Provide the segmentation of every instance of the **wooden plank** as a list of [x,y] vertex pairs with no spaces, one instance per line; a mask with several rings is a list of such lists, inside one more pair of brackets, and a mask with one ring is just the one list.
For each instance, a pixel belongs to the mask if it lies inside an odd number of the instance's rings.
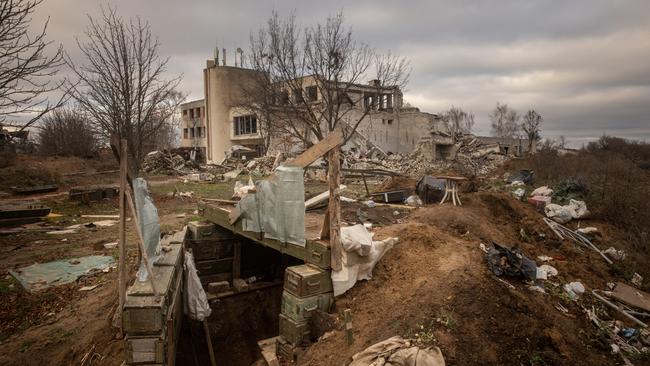
[[340,150],[337,148],[330,151],[328,158],[329,167],[328,171],[329,191],[329,202],[328,206],[329,214],[330,239],[331,255],[332,255],[331,262],[332,269],[338,271],[342,270],[342,245],[340,239],[340,180]]
[[650,294],[635,288],[624,283],[618,282],[616,286],[612,292],[612,297],[629,305],[635,307],[648,311],[650,311]]
[[242,230],[241,222],[237,222],[235,225],[229,223],[228,219],[229,211],[223,208],[207,203],[200,203],[199,208],[204,218],[209,221],[236,234],[252,240],[259,244],[269,247],[281,253],[283,253],[304,261],[305,257],[305,248],[294,244],[286,243],[271,239],[259,237],[259,233],[251,232]]
[[342,132],[339,128],[329,134],[322,140],[317,143],[292,160],[284,164],[287,166],[298,166],[305,168],[332,149],[342,144],[344,140]]
[[353,342],[353,337],[352,320],[351,309],[345,309],[344,312],[344,316],[346,335],[346,339],[348,346],[352,344]]
[[321,228],[320,237],[319,235],[320,240],[324,240],[329,239],[330,235],[330,222],[329,207],[328,207],[325,212],[323,223]]

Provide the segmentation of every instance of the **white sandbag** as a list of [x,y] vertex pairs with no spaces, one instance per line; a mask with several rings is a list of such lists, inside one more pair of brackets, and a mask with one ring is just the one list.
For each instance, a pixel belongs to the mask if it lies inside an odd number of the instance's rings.
[[421,348],[412,344],[411,340],[406,340],[399,336],[395,336],[375,344],[352,356],[352,361],[349,366],[445,366],[444,358],[440,349],[436,347]]
[[352,252],[353,251],[357,253],[361,256],[367,256],[371,250],[372,244],[372,234],[367,230],[365,226],[361,224],[358,224],[353,226],[343,227],[341,229],[340,239],[343,249],[348,252]]
[[199,279],[191,252],[185,251],[184,256],[185,283],[184,300],[184,311],[190,318],[201,321],[210,316],[211,310],[207,297]]
[[566,206],[562,206],[555,204],[547,204],[544,209],[546,216],[556,222],[563,224],[569,222],[573,217],[572,213]]
[[530,194],[531,198],[533,196],[543,196],[548,197],[552,196],[553,192],[553,190],[546,186],[542,186],[537,188]]

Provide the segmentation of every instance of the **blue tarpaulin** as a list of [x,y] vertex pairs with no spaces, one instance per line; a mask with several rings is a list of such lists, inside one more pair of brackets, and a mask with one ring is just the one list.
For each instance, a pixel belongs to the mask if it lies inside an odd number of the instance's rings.
[[49,287],[73,282],[81,276],[94,270],[103,270],[112,266],[115,261],[112,256],[96,255],[88,256],[44,263],[38,263],[15,270],[10,270],[9,273],[20,282],[25,289],[30,292],[38,291]]

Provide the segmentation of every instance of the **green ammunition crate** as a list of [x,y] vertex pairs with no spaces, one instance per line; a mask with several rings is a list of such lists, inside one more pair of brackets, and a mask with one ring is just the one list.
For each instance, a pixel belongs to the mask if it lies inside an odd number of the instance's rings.
[[290,343],[295,346],[298,346],[302,344],[310,341],[310,331],[308,322],[298,322],[294,320],[283,314],[279,314],[279,334]]
[[234,243],[232,239],[221,239],[217,240],[209,239],[187,239],[187,245],[192,251],[192,253],[197,261],[216,259],[222,259],[232,257],[234,253],[233,246],[234,248]]
[[190,232],[190,239],[208,239],[217,240],[230,239],[234,238],[234,234],[231,231],[224,228],[216,225],[210,222],[203,222],[193,221],[188,223],[188,229]]
[[298,354],[298,348],[290,343],[283,337],[279,336],[276,343],[276,355],[283,358],[285,360],[296,363]]
[[123,330],[128,334],[136,335],[151,334],[158,334],[163,330],[168,309],[173,299],[175,292],[180,290],[180,285],[182,281],[182,275],[176,275],[175,267],[169,266],[154,266],[153,269],[155,285],[160,294],[160,298],[157,302],[154,295],[149,281],[143,282],[136,281],[127,291],[122,317],[122,322]]
[[320,241],[309,240],[306,242],[305,253],[305,262],[311,264],[315,265],[323,269],[331,269],[331,250],[327,243]]
[[332,282],[330,276],[330,271],[321,269],[312,265],[306,264],[297,266],[287,267],[285,271],[284,289],[299,297],[306,297],[328,292],[332,292]]
[[164,364],[167,356],[166,348],[167,336],[167,331],[165,328],[159,335],[151,336],[135,336],[127,335],[124,340],[125,364],[149,364],[153,363],[158,364]]
[[308,321],[315,310],[320,310],[326,312],[328,312],[334,300],[333,293],[327,293],[306,297],[300,298],[286,291],[283,291],[281,309],[281,313],[295,321],[300,322]]
[[217,274],[222,273],[231,273],[233,266],[233,258],[227,258],[225,259],[214,260],[200,261],[196,261],[196,268],[198,272],[199,276],[205,276]]

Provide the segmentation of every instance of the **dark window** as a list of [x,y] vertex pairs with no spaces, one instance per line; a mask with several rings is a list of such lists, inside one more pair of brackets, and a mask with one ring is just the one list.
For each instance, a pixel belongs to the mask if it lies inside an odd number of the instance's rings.
[[289,100],[289,95],[287,91],[283,91],[279,93],[278,98],[278,104],[284,105],[288,104]]
[[257,123],[256,116],[252,115],[245,116],[240,116],[234,117],[233,125],[234,131],[235,136],[241,135],[256,134],[257,132]]
[[183,138],[186,139],[188,138],[188,128],[184,128],[183,131]]
[[182,112],[184,116],[187,116],[188,110],[183,110]]
[[386,121],[388,122],[387,123],[390,125],[392,125],[393,121],[394,120],[390,119]]
[[195,137],[195,133],[194,128],[189,128],[189,130],[190,138],[194,138]]
[[310,86],[306,88],[306,92],[308,101],[316,101],[318,97],[317,88],[317,86]]
[[190,118],[194,118],[194,109],[190,109],[189,112],[189,116]]
[[294,90],[292,93],[294,103],[297,104],[304,102],[302,90]]

